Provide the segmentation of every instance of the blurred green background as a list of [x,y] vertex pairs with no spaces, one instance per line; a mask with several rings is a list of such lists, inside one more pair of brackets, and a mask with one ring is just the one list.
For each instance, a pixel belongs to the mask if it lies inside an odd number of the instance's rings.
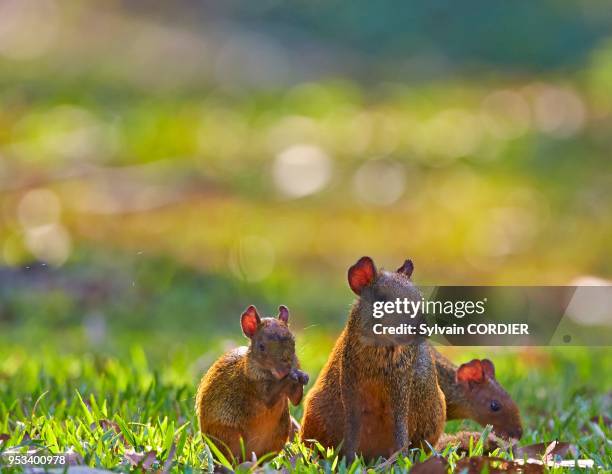
[[345,269],[362,255],[371,255],[380,266],[394,268],[409,256],[415,263],[417,284],[563,284],[604,281],[612,275],[612,14],[607,1],[477,1],[468,5],[440,0],[420,4],[355,2],[78,2],[3,0],[0,4],[0,342],[7,348],[50,348],[61,353],[127,354],[134,344],[156,359],[181,358],[189,365],[203,354],[194,376],[225,348],[241,338],[238,317],[249,303],[270,315],[281,303],[289,306],[300,349],[316,371],[344,320],[352,295],[346,284]]

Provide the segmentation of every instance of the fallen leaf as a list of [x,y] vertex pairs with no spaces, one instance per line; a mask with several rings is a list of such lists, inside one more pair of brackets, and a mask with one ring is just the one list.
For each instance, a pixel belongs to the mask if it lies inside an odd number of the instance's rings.
[[570,443],[555,441],[551,442],[534,444],[517,448],[513,451],[516,458],[539,458],[543,457],[547,459],[555,457],[564,457],[569,451],[572,446]]
[[84,460],[80,454],[74,451],[68,451],[64,454],[66,454],[66,464],[73,466],[83,464]]
[[415,474],[446,474],[447,468],[447,461],[443,457],[437,456],[432,456],[424,462],[420,463],[417,463],[411,468],[410,473]]
[[111,420],[106,419],[102,419],[98,421],[99,425],[103,430],[107,431],[111,429],[117,433],[121,432],[119,425],[115,422]]
[[126,447],[130,445],[129,444],[122,433],[119,424],[111,420],[106,419],[102,419],[95,423],[95,422],[90,425],[90,429],[93,430],[97,429],[98,424],[104,431],[108,431],[112,430],[119,435],[119,438]]
[[98,426],[102,428],[105,431],[112,430],[117,433],[121,433],[121,429],[117,423],[111,420],[105,419],[101,419],[97,422],[95,422],[90,425],[90,429],[93,430],[97,429]]
[[125,452],[124,456],[129,462],[133,466],[137,467],[141,467],[144,469],[150,469],[156,460],[156,451],[151,451],[144,453],[138,453],[133,450],[129,450]]
[[560,467],[565,468],[575,468],[577,467],[583,469],[587,468],[591,469],[595,466],[595,462],[590,459],[569,460],[565,460],[555,461],[549,460],[545,462],[535,459],[531,458],[526,460],[520,459],[515,460],[514,463],[522,466],[527,465],[533,465],[545,466],[549,468],[556,468]]
[[[469,453],[470,439],[471,437],[474,445],[483,438],[480,432],[459,431],[459,432],[452,434],[445,433],[440,437],[435,446],[437,451],[442,451],[449,445],[455,446],[458,453]],[[487,437],[483,442],[483,447],[484,453],[489,453],[498,448],[507,449],[511,443],[498,437],[493,433],[489,433]]]
[[480,474],[484,471],[490,474],[516,473],[517,474],[540,474],[544,472],[544,466],[537,464],[521,464],[499,458],[483,456],[472,457],[460,459],[457,463],[454,472],[458,474]]

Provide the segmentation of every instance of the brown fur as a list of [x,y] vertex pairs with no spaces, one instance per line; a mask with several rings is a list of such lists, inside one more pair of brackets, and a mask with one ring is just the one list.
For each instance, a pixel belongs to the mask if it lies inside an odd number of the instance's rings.
[[316,439],[325,446],[338,446],[343,443],[343,449],[349,460],[358,452],[371,459],[381,456],[389,457],[395,451],[412,446],[425,446],[424,440],[434,445],[443,431],[446,416],[444,396],[438,384],[436,370],[429,343],[420,337],[409,340],[372,338],[372,301],[391,301],[398,297],[420,298],[420,294],[412,284],[405,269],[412,266],[405,264],[396,272],[377,272],[370,259],[365,257],[349,270],[349,285],[360,297],[352,307],[347,325],[337,341],[327,362],[311,391],[307,394],[301,434],[303,440]]
[[[432,351],[438,375],[438,380],[446,400],[446,416],[447,420],[460,419],[471,419],[484,426],[488,424],[493,426],[493,430],[496,435],[506,439],[510,438],[519,439],[522,435],[522,423],[518,407],[509,395],[497,381],[494,374],[485,377],[481,382],[468,384],[459,382],[457,378],[458,367],[432,347]],[[493,400],[497,401],[500,407],[498,411],[491,411],[491,404]]]
[[[257,315],[257,329],[251,337],[250,347],[240,347],[225,354],[214,363],[201,380],[196,397],[196,409],[202,433],[210,437],[217,446],[237,458],[241,458],[241,437],[244,443],[247,459],[254,452],[258,457],[282,449],[293,429],[288,406],[288,400],[297,405],[301,401],[304,385],[309,377],[298,369],[299,365],[295,352],[294,340],[285,321],[269,318],[260,319]],[[263,348],[258,354],[259,344],[267,344],[264,354]]]

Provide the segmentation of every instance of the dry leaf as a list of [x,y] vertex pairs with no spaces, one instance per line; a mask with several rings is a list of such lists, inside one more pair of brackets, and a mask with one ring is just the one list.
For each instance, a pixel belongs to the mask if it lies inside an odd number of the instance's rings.
[[566,442],[552,441],[554,442],[540,443],[534,444],[517,448],[513,451],[516,458],[533,458],[538,459],[544,457],[547,459],[555,457],[564,457],[569,451],[571,447],[571,444]]
[[475,457],[465,458],[458,461],[454,472],[464,474],[480,474],[485,470],[490,474],[516,473],[517,474],[540,474],[544,472],[544,466],[535,464],[520,464],[499,458],[480,456]]
[[418,463],[413,466],[410,471],[411,474],[446,474],[447,466],[447,461],[442,457],[436,456],[432,456],[423,463]]
[[74,451],[67,451],[66,454],[66,464],[73,466],[83,464],[84,460],[80,454]]
[[[111,420],[106,419],[102,419],[98,421],[98,425],[105,431],[113,430],[117,434],[119,435],[119,438],[122,442],[124,446],[128,447],[129,444],[122,433],[120,428],[118,424]],[[95,430],[97,427],[95,422],[90,425],[90,430]]]
[[144,453],[138,453],[133,450],[128,450],[130,451],[126,451],[124,455],[131,465],[136,467],[139,466],[145,469],[150,469],[156,460],[156,451],[151,451]]
[[[471,437],[475,445],[482,437],[480,432],[459,431],[459,432],[452,434],[444,433],[436,443],[435,447],[437,451],[443,451],[448,445],[457,446],[457,453],[469,453],[470,439]],[[511,443],[498,437],[494,433],[489,433],[483,444],[484,453],[489,453],[498,448],[507,449]]]
[[101,419],[98,423],[103,430],[107,431],[111,429],[117,433],[121,432],[119,425],[115,422],[111,420],[105,419]]

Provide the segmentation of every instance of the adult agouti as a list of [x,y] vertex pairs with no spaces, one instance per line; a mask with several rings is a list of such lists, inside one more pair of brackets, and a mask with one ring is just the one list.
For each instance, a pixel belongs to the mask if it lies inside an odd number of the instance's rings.
[[[373,302],[378,301],[394,301],[398,298],[420,301],[421,294],[411,282],[412,262],[408,260],[395,272],[378,270],[370,257],[363,257],[348,270],[348,284],[358,297],[351,309],[348,321],[316,383],[306,397],[301,432],[302,440],[316,439],[325,446],[338,446],[343,442],[343,450],[350,461],[357,452],[370,459],[382,456],[390,456],[393,452],[412,446],[419,447],[425,445],[424,440],[434,445],[444,428],[446,416],[444,396],[438,384],[436,369],[429,342],[421,337],[372,336]],[[384,318],[405,322],[405,315],[388,314]]]
[[495,369],[493,363],[487,359],[475,359],[458,367],[432,347],[439,383],[446,399],[446,420],[461,419],[471,419],[482,425],[492,425],[494,433],[499,437],[509,439],[520,439],[523,432],[520,414],[518,407],[514,401],[498,382],[495,376]]
[[288,327],[289,312],[285,306],[280,306],[278,318],[260,318],[255,306],[249,306],[241,316],[241,324],[244,335],[250,339],[249,346],[239,347],[225,354],[214,363],[201,380],[196,397],[196,409],[202,433],[212,439],[220,449],[229,450],[235,458],[241,459],[241,438],[248,458],[254,453],[259,456],[282,449],[292,430],[288,399],[295,405],[299,404],[303,395],[303,387],[308,381],[308,376],[300,370],[296,355],[294,338]]

